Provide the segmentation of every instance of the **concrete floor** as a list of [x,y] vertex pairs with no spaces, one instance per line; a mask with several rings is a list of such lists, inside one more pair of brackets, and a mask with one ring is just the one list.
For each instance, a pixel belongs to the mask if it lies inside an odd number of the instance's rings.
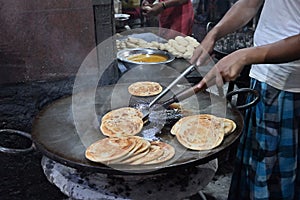
[[[231,180],[233,170],[233,166],[232,164],[233,162],[231,157],[230,160],[223,161],[219,159],[217,160],[221,163],[219,163],[218,169],[214,177],[210,183],[197,194],[189,198],[183,200],[226,200],[228,196]],[[223,156],[222,159],[224,158]]]
[[[38,200],[71,200],[59,191],[59,189],[48,181],[42,171],[42,168],[40,164],[41,155],[37,152],[33,152],[26,155],[2,155],[0,156],[2,163],[0,167],[0,173],[3,181],[0,184],[0,200],[19,200],[23,199]],[[230,164],[223,164],[225,165],[220,165],[216,174],[212,181],[201,191],[204,194],[205,198],[198,194],[184,200],[226,200],[230,184],[232,169],[229,168]]]
[[[232,166],[227,167],[223,166],[219,166],[222,168],[228,168],[224,170],[226,171],[221,171],[225,169],[223,169],[219,170],[216,174],[212,181],[201,191],[205,196],[207,200],[226,200],[228,196],[231,179],[232,173]],[[200,200],[202,198],[198,199]]]
[[229,173],[225,175],[216,176],[216,179],[209,183],[209,185],[202,191],[205,196],[207,200],[226,200],[228,195],[231,178],[231,173]]
[[[79,193],[81,196],[83,193],[87,194],[85,198],[90,199],[99,198],[97,191],[102,191],[100,186],[93,189],[87,182],[90,178],[84,179],[85,181],[78,181],[79,179],[73,179],[69,184],[64,180],[69,180],[68,177],[71,177],[74,172],[73,170],[69,170],[62,165],[57,163],[54,165],[52,164],[56,163],[47,158],[42,160],[43,165],[43,169],[45,167],[48,174],[47,177],[50,181],[56,180],[54,184],[59,186],[62,190],[66,190],[67,194],[70,191],[75,199]],[[228,195],[231,178],[232,172],[232,166],[227,160],[219,166],[217,172],[208,185],[196,194],[192,196],[181,199],[182,200],[226,200]],[[139,188],[142,189],[141,194],[145,194],[145,189]],[[168,180],[165,181],[166,187],[168,187]],[[152,199],[148,195],[144,199]],[[66,198],[69,200],[76,200],[71,198]],[[164,195],[158,191],[160,196]],[[135,195],[139,191],[134,191]],[[127,198],[134,200],[136,198]],[[48,168],[48,167],[52,166],[54,168]],[[120,200],[121,196],[125,194],[120,194]],[[102,179],[97,180],[103,183],[99,180],[104,180]],[[170,195],[166,195],[167,198]],[[79,182],[77,184],[76,180]],[[129,187],[130,184],[126,186]],[[63,198],[62,200],[67,200]],[[94,190],[96,193],[93,193]],[[173,194],[176,195],[176,192]],[[82,183],[86,182],[86,184]],[[79,189],[82,188],[83,190]],[[111,186],[114,187],[114,185]]]

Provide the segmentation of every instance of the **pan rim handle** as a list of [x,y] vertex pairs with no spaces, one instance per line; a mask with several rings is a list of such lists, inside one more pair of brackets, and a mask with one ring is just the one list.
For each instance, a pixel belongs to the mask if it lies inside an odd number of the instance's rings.
[[[226,96],[226,98],[230,103],[233,107],[239,110],[245,110],[256,105],[260,99],[260,94],[256,90],[249,88],[241,88],[237,89],[227,93]],[[234,95],[237,95],[241,93],[248,93],[253,95],[256,97],[250,102],[242,105],[236,106],[235,106],[231,104],[231,100]]]
[[26,132],[21,131],[13,129],[0,129],[0,133],[7,132],[5,133],[15,134],[26,138],[30,140],[31,142],[31,143],[30,147],[26,148],[9,148],[1,146],[0,147],[0,152],[5,153],[12,154],[23,153],[27,153],[33,151],[35,148],[35,146],[33,142],[30,134]]

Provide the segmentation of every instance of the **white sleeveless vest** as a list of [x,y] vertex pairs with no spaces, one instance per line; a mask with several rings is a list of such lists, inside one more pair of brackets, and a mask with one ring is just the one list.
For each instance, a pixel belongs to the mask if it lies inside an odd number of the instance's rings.
[[[300,0],[266,0],[254,35],[254,46],[259,46],[275,42],[281,40],[290,36],[296,35],[300,33]],[[262,82],[264,82],[278,89],[293,92],[300,92],[300,60],[291,62],[279,64],[258,64],[252,65],[250,72],[250,77],[254,78]]]

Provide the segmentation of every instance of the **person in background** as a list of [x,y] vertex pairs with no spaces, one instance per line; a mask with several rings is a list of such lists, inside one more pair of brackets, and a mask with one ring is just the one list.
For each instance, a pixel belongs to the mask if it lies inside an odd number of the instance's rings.
[[220,18],[224,16],[225,12],[226,13],[230,6],[230,0],[199,0],[198,7],[197,5],[195,16],[195,23],[205,23],[212,22],[214,23],[220,20]]
[[141,7],[142,13],[145,17],[158,16],[159,26],[160,27],[177,31],[185,35],[192,35],[192,30],[194,19],[194,13],[192,4],[191,0],[160,0],[156,3],[154,3],[154,0],[144,0]]
[[190,62],[200,66],[205,60],[208,53],[212,53],[216,41],[227,34],[240,28],[249,22],[263,5],[260,17],[254,36],[254,47],[246,48],[235,51],[217,62],[213,68],[205,75],[198,85],[200,88],[213,82],[217,84],[223,80],[228,81],[234,80],[238,77],[244,66],[248,66],[252,64],[250,72],[251,83],[250,87],[258,91],[260,95],[260,100],[255,106],[247,110],[245,116],[244,131],[240,139],[229,195],[229,199],[265,199],[300,199],[300,78],[300,0],[238,0],[230,9],[214,28],[206,35],[201,44],[195,50]]

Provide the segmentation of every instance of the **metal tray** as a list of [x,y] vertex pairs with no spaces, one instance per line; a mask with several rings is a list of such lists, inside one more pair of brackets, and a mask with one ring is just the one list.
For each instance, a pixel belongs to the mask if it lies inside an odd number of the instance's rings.
[[[163,64],[172,62],[175,58],[173,55],[165,51],[155,49],[139,48],[135,48],[133,49],[126,49],[122,50],[117,53],[117,58],[121,61],[128,63],[135,64]],[[137,62],[126,59],[130,56],[137,55],[139,54],[144,54],[148,55],[155,54],[162,55],[167,57],[167,60],[162,62]]]

